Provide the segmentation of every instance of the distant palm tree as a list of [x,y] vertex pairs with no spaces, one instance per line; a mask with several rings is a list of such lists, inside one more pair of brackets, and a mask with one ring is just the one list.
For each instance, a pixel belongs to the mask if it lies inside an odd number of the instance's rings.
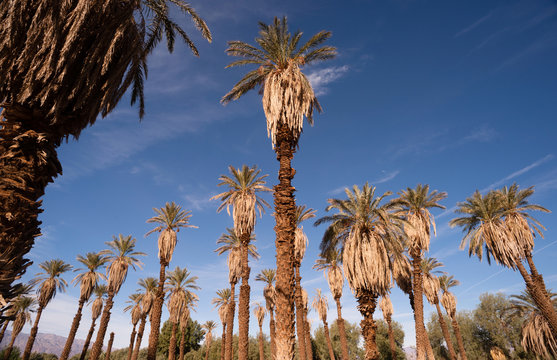
[[[305,340],[306,344],[312,344],[311,337],[311,327],[308,315],[310,311],[309,305],[308,294],[306,290],[302,288],[302,300],[304,311],[305,318],[303,319],[305,327]],[[306,347],[307,355],[307,359],[313,359],[313,353],[312,346],[308,346]]]
[[123,311],[131,311],[131,318],[133,327],[132,332],[130,336],[130,344],[128,350],[127,360],[131,360],[132,355],[136,336],[137,332],[136,331],[136,327],[141,319],[143,312],[141,306],[141,299],[143,294],[135,293],[128,296],[129,300],[127,301],[130,305],[126,306]]
[[[509,309],[511,316],[515,316],[523,319],[522,332],[522,345],[525,350],[533,353],[541,357],[548,359],[557,357],[557,336],[553,334],[546,319],[541,313],[538,307],[532,297],[527,291],[523,291],[520,295],[511,295],[510,298],[511,305]],[[557,294],[549,292],[553,304],[557,305]]]
[[180,325],[181,337],[179,349],[179,360],[184,360],[185,353],[186,337],[186,333],[188,325],[190,318],[190,307],[194,307],[194,303],[189,302],[191,303],[187,303],[184,309],[181,314],[180,319]]
[[173,51],[177,35],[198,56],[198,50],[183,28],[170,17],[172,3],[182,12],[192,17],[193,22],[204,38],[211,42],[211,34],[206,24],[189,4],[182,0],[143,0],[123,2],[116,0],[103,0],[93,7],[90,0],[79,0],[56,3],[64,6],[54,6],[47,0],[21,0],[17,6],[4,1],[0,2],[0,22],[7,25],[0,28],[0,80],[0,100],[3,110],[0,121],[0,207],[5,214],[0,219],[0,293],[5,298],[12,298],[12,283],[32,263],[23,257],[33,246],[34,238],[40,234],[38,215],[42,211],[40,197],[44,195],[45,188],[62,170],[56,151],[63,140],[71,136],[78,138],[82,130],[95,122],[99,114],[104,117],[114,109],[131,85],[131,103],[139,102],[139,116],[144,114],[144,80],[147,73],[147,58],[165,36],[169,52]]
[[460,332],[460,328],[457,321],[456,314],[456,305],[457,301],[455,296],[448,290],[452,287],[456,286],[460,284],[458,280],[454,279],[453,276],[442,275],[439,278],[440,287],[443,292],[441,299],[441,303],[447,312],[447,313],[451,319],[454,333],[458,343],[460,359],[465,360],[467,359],[466,353],[462,336]]
[[305,44],[299,45],[302,34],[300,30],[292,35],[288,32],[287,18],[275,18],[271,25],[260,22],[259,36],[256,40],[258,47],[239,41],[229,41],[227,54],[242,58],[231,63],[226,67],[231,67],[252,64],[258,67],[246,74],[220,101],[224,104],[237,99],[258,86],[263,96],[263,107],[267,121],[267,128],[280,165],[278,174],[279,182],[274,189],[276,226],[277,276],[276,286],[277,290],[277,359],[293,359],[295,349],[293,272],[292,259],[296,225],[295,212],[294,188],[291,183],[295,173],[290,165],[302,131],[304,116],[311,125],[313,121],[313,109],[322,110],[308,79],[301,71],[301,67],[319,61],[333,58],[336,54],[336,48],[329,46],[320,46],[331,36],[330,32],[322,31],[313,36]]
[[114,332],[111,332],[109,336],[109,339],[106,352],[104,356],[104,360],[110,360],[110,357],[113,343],[114,339]]
[[264,360],[265,359],[264,354],[264,345],[263,332],[262,328],[264,317],[266,312],[265,307],[261,306],[261,304],[257,303],[256,304],[253,311],[258,323],[259,329],[258,343],[259,347],[259,358],[260,360]]
[[206,322],[202,325],[202,327],[205,331],[205,341],[206,351],[205,360],[208,360],[209,352],[212,341],[212,330],[214,330],[217,326],[216,322],[215,322],[211,320]]
[[[232,360],[233,354],[233,330],[235,311],[235,286],[242,274],[242,264],[241,260],[242,246],[242,242],[234,229],[227,228],[227,233],[222,234],[220,238],[217,240],[217,244],[222,244],[214,251],[221,255],[228,252],[227,262],[229,270],[229,279],[231,294],[231,301],[228,307],[226,340],[225,347],[225,360]],[[255,245],[251,242],[255,241],[253,234],[248,245],[248,254],[254,258],[260,258]]]
[[445,321],[439,303],[440,282],[437,276],[445,273],[435,269],[444,265],[435,258],[429,257],[422,259],[421,267],[423,275],[423,283],[424,293],[429,303],[435,305],[437,312],[439,321],[451,360],[457,360],[456,352],[453,346],[448,326]]
[[105,304],[95,342],[92,349],[90,360],[97,360],[102,352],[103,343],[111,313],[110,312],[113,306],[113,298],[119,291],[127,276],[129,265],[135,270],[137,267],[141,268],[143,264],[137,257],[146,255],[145,253],[135,251],[136,239],[130,235],[126,236],[119,234],[118,237],[113,236],[113,241],[104,243],[111,249],[104,250],[100,253],[108,256],[109,265],[107,269],[108,279],[108,296]]
[[106,280],[106,276],[98,270],[107,263],[108,259],[101,254],[89,252],[85,256],[79,255],[77,256],[77,260],[85,266],[85,268],[80,268],[73,271],[82,271],[72,280],[75,285],[80,284],[80,296],[78,304],[78,310],[73,320],[71,328],[63,350],[59,360],[64,360],[68,359],[75,336],[79,326],[82,315],[82,310],[84,305],[90,298],[95,288],[98,284],[99,280]]
[[34,308],[37,304],[37,301],[32,297],[24,295],[20,295],[13,299],[12,306],[10,310],[15,317],[12,326],[12,331],[10,343],[4,352],[4,358],[7,360],[9,359],[12,351],[15,340],[23,328],[26,322],[31,323],[31,312],[35,312]]
[[393,360],[397,359],[396,352],[396,347],[394,335],[392,328],[392,320],[393,308],[392,303],[388,295],[384,295],[379,302],[379,305],[382,311],[385,320],[388,326],[388,332],[389,342],[391,353],[391,357]]
[[28,360],[38,331],[38,324],[44,309],[56,294],[57,290],[64,292],[67,285],[66,280],[62,279],[61,275],[70,270],[71,270],[72,266],[59,259],[49,260],[42,263],[38,266],[44,271],[36,274],[36,276],[31,282],[32,285],[36,285],[40,284],[37,291],[38,295],[38,308],[34,323],[29,336],[22,359],[24,360]]
[[337,309],[337,321],[341,343],[343,360],[349,360],[348,347],[345,328],[341,310],[340,298],[342,297],[342,293],[344,281],[341,267],[342,257],[341,251],[337,249],[333,249],[325,254],[320,254],[320,258],[317,259],[313,268],[319,270],[326,272],[327,279],[329,287],[335,301]]
[[141,292],[141,308],[142,312],[140,321],[140,325],[137,334],[137,338],[135,342],[135,346],[132,355],[131,360],[137,360],[146,323],[147,316],[150,314],[158,288],[158,282],[156,278],[152,277],[147,277],[138,281],[139,286],[140,284],[141,289],[135,290]]
[[6,303],[2,306],[0,319],[4,320],[2,328],[0,332],[0,343],[2,342],[5,332],[10,322],[15,320],[16,312],[14,306],[14,301],[19,298],[23,296],[29,296],[33,291],[33,286],[30,284],[22,284],[17,287],[15,292],[17,295],[9,299],[5,299]]
[[239,306],[239,332],[238,355],[239,360],[246,360],[248,355],[249,339],[249,307],[250,291],[249,280],[250,270],[248,260],[248,249],[256,221],[256,212],[259,211],[260,216],[269,205],[265,200],[258,195],[259,192],[272,191],[265,186],[265,178],[269,175],[260,175],[261,170],[255,166],[251,167],[245,165],[237,169],[232,166],[228,166],[231,176],[225,175],[219,177],[220,182],[217,186],[226,186],[228,190],[213,197],[210,199],[220,199],[222,202],[217,211],[221,212],[225,207],[230,215],[230,207],[232,207],[232,213],[234,221],[234,230],[241,243],[240,254],[242,272],[241,273],[242,283],[240,287]]
[[381,202],[392,193],[388,192],[380,196],[375,197],[375,188],[366,183],[361,190],[356,184],[352,189],[345,189],[348,199],[344,200],[336,199],[329,199],[326,211],[336,209],[337,213],[329,216],[325,216],[317,220],[315,224],[330,223],[323,237],[320,248],[322,253],[326,253],[338,247],[341,249],[344,274],[358,302],[358,309],[364,318],[361,322],[362,335],[365,341],[365,356],[367,360],[380,358],[375,338],[376,325],[373,318],[378,298],[389,292],[394,272],[398,271],[399,263],[406,261],[403,253],[404,249],[401,239],[401,224],[403,220],[395,214],[389,211],[389,204],[381,206]]
[[103,299],[107,296],[108,292],[108,287],[103,284],[98,284],[93,291],[96,297],[92,304],[92,322],[87,336],[80,356],[80,360],[84,360],[95,328],[96,319],[100,316],[103,306]]
[[171,260],[176,245],[177,239],[176,232],[183,228],[198,228],[188,223],[191,216],[191,211],[184,210],[179,206],[173,202],[165,204],[165,207],[159,209],[153,208],[157,215],[147,220],[147,223],[152,223],[159,224],[155,228],[148,232],[146,236],[155,232],[159,232],[158,243],[158,254],[160,261],[160,266],[158,292],[153,305],[152,313],[150,317],[151,325],[147,355],[147,360],[155,360],[160,328],[160,322],[164,297],[165,271]]
[[275,325],[274,313],[276,305],[276,290],[274,286],[276,271],[275,273],[275,269],[264,269],[256,276],[255,280],[264,282],[266,284],[263,293],[265,298],[266,304],[266,308],[269,313],[270,341],[272,359],[276,359],[276,340]]
[[231,302],[232,292],[231,294],[231,289],[227,288],[216,291],[217,297],[213,298],[212,302],[218,310],[219,317],[221,321],[223,330],[222,335],[221,360],[224,360],[225,355],[226,331],[228,308]]
[[169,344],[168,359],[171,360],[175,360],[176,355],[175,352],[177,340],[176,339],[176,335],[181,315],[188,304],[198,300],[198,296],[191,291],[200,289],[200,287],[196,285],[197,276],[191,276],[191,273],[187,269],[178,266],[172,271],[168,271],[166,276],[167,286],[166,291],[168,294],[168,301],[169,319],[172,324],[172,330]]
[[326,297],[321,294],[321,289],[316,289],[316,295],[313,299],[312,303],[312,307],[318,312],[319,317],[323,323],[325,338],[326,338],[329,354],[331,360],[335,360],[334,352],[333,350],[328,328],[327,317],[328,305]]

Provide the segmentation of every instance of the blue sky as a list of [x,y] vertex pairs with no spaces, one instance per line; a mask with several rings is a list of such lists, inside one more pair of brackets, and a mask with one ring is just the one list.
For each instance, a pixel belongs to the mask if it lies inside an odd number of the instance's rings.
[[[431,241],[431,251],[462,284],[454,289],[460,310],[472,310],[483,292],[519,293],[524,287],[520,274],[470,258],[458,247],[463,234],[447,225],[454,216],[454,206],[478,189],[484,191],[516,182],[522,186],[537,186],[531,201],[557,211],[557,148],[555,144],[557,104],[557,2],[545,0],[511,1],[344,1],[268,1],[242,0],[233,2],[192,0],[192,4],[211,27],[214,39],[210,45],[199,36],[188,19],[176,15],[200,49],[201,58],[195,58],[182,44],[170,55],[161,45],[149,60],[149,77],[145,84],[147,102],[145,118],[139,123],[136,109],[125,98],[114,112],[83,132],[79,140],[61,145],[59,154],[65,173],[49,186],[44,197],[43,232],[29,256],[35,261],[24,279],[29,279],[40,262],[57,256],[77,266],[75,255],[105,249],[104,243],[120,233],[138,238],[138,250],[146,252],[143,270],[131,271],[116,300],[109,331],[116,331],[115,347],[126,347],[131,329],[129,315],[120,312],[140,277],[159,275],[155,235],[143,237],[152,227],[144,222],[154,214],[152,208],[173,200],[194,213],[190,223],[200,228],[182,230],[170,268],[186,266],[198,278],[200,303],[192,317],[200,322],[219,319],[210,302],[217,290],[228,286],[226,259],[215,254],[216,240],[233,221],[226,213],[216,214],[217,202],[208,199],[217,193],[218,176],[227,172],[227,166],[256,165],[268,175],[269,186],[275,185],[278,166],[266,129],[260,96],[255,91],[224,107],[218,101],[248,69],[223,69],[232,59],[224,54],[229,39],[253,43],[258,31],[257,21],[270,22],[274,16],[287,15],[291,30],[302,29],[306,38],[323,29],[334,32],[329,42],[338,48],[337,59],[305,68],[325,111],[315,117],[315,127],[305,126],[294,161],[297,203],[312,207],[323,217],[327,198],[344,196],[343,188],[368,181],[382,193],[426,183],[434,189],[447,192],[446,211],[435,211],[438,233]],[[534,259],[549,288],[557,288],[557,270],[553,264],[557,251],[556,214],[535,215],[547,228],[544,239],[537,239]],[[66,336],[77,305],[78,288],[70,287],[65,294],[58,294],[43,314],[40,330]],[[312,270],[325,226],[315,228],[309,223],[304,226],[310,242],[302,267],[303,284],[312,297],[317,287],[329,295],[330,321],[334,318],[333,302],[322,274]],[[272,209],[258,221],[255,232],[261,259],[251,263],[253,277],[262,269],[275,266]],[[413,317],[408,300],[399,290],[393,289],[394,318],[404,326],[406,346],[415,344]],[[346,285],[342,302],[345,319],[354,322],[360,320],[352,294]],[[251,281],[253,302],[262,302],[262,284]],[[77,337],[85,338],[91,314],[86,313]],[[425,304],[426,317],[436,310]],[[314,327],[318,324],[315,312],[310,313]],[[256,322],[251,320],[251,334],[256,334]]]

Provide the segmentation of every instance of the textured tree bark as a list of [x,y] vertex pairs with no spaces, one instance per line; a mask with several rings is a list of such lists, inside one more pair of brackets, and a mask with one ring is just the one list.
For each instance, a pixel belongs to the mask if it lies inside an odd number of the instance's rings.
[[389,346],[390,344],[391,356],[392,360],[396,360],[397,358],[396,351],[396,347],[394,335],[392,328],[392,320],[390,316],[386,319],[388,326]]
[[435,360],[435,358],[431,344],[424,324],[423,330],[424,336],[424,342],[425,348],[427,355],[428,359],[433,360]]
[[227,322],[225,354],[225,360],[232,360],[233,356],[233,331],[235,311],[235,283],[231,283],[231,302],[228,309],[227,316]]
[[344,321],[342,317],[340,298],[340,297],[336,297],[335,299],[337,310],[337,326],[338,326],[341,343],[342,353],[342,360],[350,360],[348,350],[348,349],[345,326]]
[[111,332],[109,337],[109,341],[107,347],[106,356],[105,354],[104,360],[110,360],[110,357],[113,343],[114,339],[114,332]]
[[275,218],[276,222],[275,230],[276,234],[276,286],[276,360],[290,360],[294,359],[295,348],[294,299],[293,245],[295,231],[295,211],[294,188],[291,183],[295,173],[291,165],[295,147],[295,140],[289,130],[283,123],[279,122],[276,137],[276,152],[279,163],[279,184],[274,187]]
[[85,302],[84,298],[79,300],[77,313],[74,317],[70,331],[62,353],[59,360],[67,360],[69,356],[74,339],[79,326],[82,315],[82,309]]
[[417,360],[425,360],[426,358],[425,352],[426,348],[425,339],[425,329],[423,317],[423,305],[422,282],[422,275],[420,270],[421,262],[421,256],[419,255],[413,254],[412,258],[413,284],[414,312],[415,324],[416,340]]
[[45,307],[39,306],[33,327],[32,328],[27,342],[26,345],[24,353],[22,357],[22,360],[29,360],[29,359],[34,342],[35,341],[38,330],[38,324],[44,308]]
[[304,313],[304,309],[302,295],[301,283],[300,268],[300,264],[295,264],[295,293],[296,315],[296,327],[298,343],[298,348],[299,360],[306,360],[306,343]]
[[18,334],[14,332],[12,332],[11,340],[6,350],[5,349],[4,358],[7,360],[9,359],[12,351],[15,340]]
[[[223,328],[221,343],[221,360],[225,360],[225,348],[226,340],[225,342],[226,336],[226,322],[222,324]],[[180,358],[180,360],[183,360],[183,358]],[[182,353],[182,350],[181,351]]]
[[151,324],[151,330],[149,338],[149,342],[147,354],[147,360],[156,360],[156,353],[158,342],[159,335],[160,331],[160,324],[164,299],[165,268],[168,264],[161,262],[159,277],[159,285],[156,297],[153,305],[152,314],[150,318]]
[[143,336],[146,323],[147,314],[143,314],[141,320],[137,335],[137,338],[135,342],[135,346],[132,355],[132,360],[137,360]]
[[363,318],[360,324],[361,324],[362,333],[365,343],[365,360],[379,360],[379,352],[376,343],[376,330],[377,326],[373,320],[373,316],[377,303],[377,297],[370,290],[361,289],[356,292],[356,296],[358,303],[358,311],[362,314]]
[[6,320],[3,325],[2,328],[1,332],[0,333],[0,343],[1,343],[5,334],[5,332],[10,321],[8,320]]
[[328,323],[325,321],[323,321],[324,327],[324,331],[327,342],[328,349],[330,358],[330,360],[335,360],[334,352],[333,349],[331,341],[328,327]]
[[0,239],[0,294],[7,299],[15,296],[13,282],[24,274],[27,267],[33,263],[24,257],[31,249],[34,244],[34,240],[40,233],[38,216],[42,211],[39,198],[43,196],[47,185],[63,171],[57,156],[56,148],[60,145],[62,135],[54,134],[52,129],[42,127],[41,122],[47,123],[41,116],[21,107],[2,104],[3,112],[0,117]]
[[239,310],[238,318],[239,328],[238,353],[238,360],[248,360],[249,340],[249,323],[250,313],[249,309],[250,295],[250,288],[249,283],[250,269],[248,263],[248,246],[252,235],[248,232],[240,235],[241,245],[241,250],[240,257],[242,269],[242,282],[240,287]]
[[264,355],[264,350],[263,337],[262,326],[259,326],[260,331],[259,334],[258,338],[259,352],[259,356],[260,360],[265,360]]
[[169,344],[168,356],[168,360],[175,360],[176,354],[175,355],[177,341],[176,336],[178,325],[177,323],[173,323],[172,326],[172,330],[170,339]]
[[185,330],[181,331],[180,347],[179,350],[179,360],[183,360],[185,355],[186,330]]
[[467,360],[466,352],[464,346],[463,341],[458,323],[455,316],[452,320],[452,324],[455,334],[459,348],[459,350],[460,360]]
[[130,360],[131,360],[132,355],[134,347],[134,344],[136,336],[136,325],[133,325],[132,334],[131,332],[130,340],[130,344],[128,350],[128,354],[127,359]]
[[275,326],[274,313],[272,310],[270,313],[270,319],[269,323],[270,331],[270,340],[271,354],[272,360],[276,359],[276,346],[275,337],[276,335],[275,330]]
[[101,320],[97,334],[96,340],[93,346],[91,354],[89,360],[98,360],[101,353],[105,335],[107,330],[108,323],[111,315],[110,311],[113,306],[113,298],[115,294],[113,292],[109,291],[107,300],[106,301],[101,318]]
[[207,347],[206,351],[205,360],[209,360],[208,359],[210,348],[211,343],[210,341],[208,342],[206,347]]
[[439,322],[446,342],[450,357],[451,360],[457,360],[456,353],[452,343],[450,334],[449,329],[445,321],[438,301],[436,301],[435,304],[437,311],[439,319]]
[[311,338],[311,331],[309,323],[307,319],[307,311],[304,307],[304,325],[306,349],[306,360],[309,359],[313,359],[313,354]]
[[80,360],[84,360],[88,349],[89,347],[90,341],[94,332],[95,327],[96,323],[96,319],[97,318],[93,319],[85,342],[83,348],[82,352],[80,356]]

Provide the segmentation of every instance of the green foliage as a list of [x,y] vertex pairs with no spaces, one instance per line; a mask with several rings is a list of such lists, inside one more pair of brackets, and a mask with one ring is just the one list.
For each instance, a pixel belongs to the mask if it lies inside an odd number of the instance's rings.
[[56,354],[46,353],[42,353],[33,352],[30,356],[30,360],[58,360],[58,356],[54,355]]
[[[388,326],[386,322],[382,320],[376,320],[377,327],[376,334],[376,341],[380,355],[381,359],[389,360],[393,360],[390,347],[390,342],[388,332]],[[396,353],[397,359],[405,359],[406,357],[404,351],[402,347],[404,342],[404,333],[401,324],[395,321],[392,321],[391,324],[395,340],[396,349]]]
[[[204,334],[200,324],[196,321],[189,319],[187,328],[186,329],[186,337],[185,354],[193,350],[198,350],[201,342],[204,336]],[[157,357],[162,355],[164,359],[168,358],[169,347],[172,330],[172,323],[167,320],[163,325],[159,338],[157,350]],[[176,357],[178,357],[181,335],[179,327],[176,333],[176,349],[175,347]]]
[[5,359],[5,357],[4,355],[7,349],[7,348],[2,349],[2,351],[0,351],[0,359],[4,360],[19,360],[20,358],[20,349],[14,346],[8,359]]
[[[213,338],[209,352],[208,360],[220,360],[222,347],[222,338]],[[258,338],[254,337],[249,337],[248,360],[259,360],[259,347]],[[185,355],[185,360],[205,360],[206,346],[204,345],[195,351],[191,351]],[[270,343],[268,338],[264,336],[264,353],[265,359],[271,359],[270,347]],[[238,336],[235,335],[233,339],[233,359],[238,360]]]

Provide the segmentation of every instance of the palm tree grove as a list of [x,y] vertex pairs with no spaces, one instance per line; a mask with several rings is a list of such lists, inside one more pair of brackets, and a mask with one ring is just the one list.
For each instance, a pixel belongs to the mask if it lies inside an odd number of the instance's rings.
[[557,161],[557,71],[557,2],[550,0],[388,1],[194,0],[0,0],[0,360],[519,360],[557,359]]

